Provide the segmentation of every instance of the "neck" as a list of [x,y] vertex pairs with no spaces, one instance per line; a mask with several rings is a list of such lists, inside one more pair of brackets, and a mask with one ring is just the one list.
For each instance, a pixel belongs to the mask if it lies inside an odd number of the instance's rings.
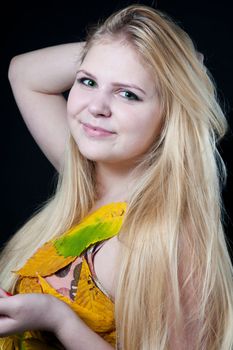
[[125,167],[125,168],[120,167],[120,168],[115,165],[108,166],[101,164],[96,164],[96,173],[98,196],[98,202],[110,202],[127,201],[128,194],[132,185],[133,181],[133,174],[132,176],[133,169]]

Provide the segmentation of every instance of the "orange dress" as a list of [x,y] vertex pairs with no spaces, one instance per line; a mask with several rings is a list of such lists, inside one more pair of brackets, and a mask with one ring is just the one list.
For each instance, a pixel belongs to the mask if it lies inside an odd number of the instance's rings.
[[[88,246],[79,256],[61,256],[54,251],[55,240],[50,241],[40,248],[26,263],[23,268],[18,271],[19,278],[16,287],[16,293],[48,293],[67,303],[88,326],[105,340],[115,347],[116,341],[116,336],[114,312],[114,302],[111,297],[98,280],[95,272],[93,263],[95,254],[107,239],[102,239]],[[0,338],[0,350],[12,350],[65,349],[50,332],[28,331],[23,334]],[[93,228],[93,222],[97,222],[101,217],[104,222],[108,221],[108,239],[118,233],[122,224],[123,218],[127,204],[123,203],[111,203],[100,208],[85,219],[76,227],[76,231],[81,227],[85,227],[85,234],[87,234],[87,227]],[[74,233],[74,228],[73,231],[69,231],[61,237]],[[72,286],[65,289],[64,285]],[[109,227],[113,228],[111,233]]]

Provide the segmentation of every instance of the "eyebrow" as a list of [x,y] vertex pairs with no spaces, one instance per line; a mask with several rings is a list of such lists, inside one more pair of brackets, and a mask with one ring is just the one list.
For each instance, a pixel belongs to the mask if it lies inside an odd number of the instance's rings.
[[[113,82],[112,85],[115,86],[119,86],[129,88],[134,88],[140,91],[145,95],[146,95],[146,93],[143,89],[138,86],[134,84],[129,84],[117,82]],[[83,73],[92,78],[95,80],[97,80],[97,79],[94,75],[89,72],[88,72],[85,70],[82,69],[77,71],[77,75],[79,73]]]

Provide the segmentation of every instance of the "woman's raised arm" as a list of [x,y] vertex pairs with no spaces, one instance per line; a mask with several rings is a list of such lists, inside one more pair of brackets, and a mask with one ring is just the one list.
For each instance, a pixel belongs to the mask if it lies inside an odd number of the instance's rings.
[[12,58],[9,67],[9,79],[16,102],[28,129],[43,152],[48,159],[58,171],[62,162],[65,142],[68,132],[68,128],[66,118],[66,100],[63,94],[66,91],[72,86],[78,66],[79,58],[83,45],[82,41],[81,43],[74,43],[64,44],[36,50],[18,55]]

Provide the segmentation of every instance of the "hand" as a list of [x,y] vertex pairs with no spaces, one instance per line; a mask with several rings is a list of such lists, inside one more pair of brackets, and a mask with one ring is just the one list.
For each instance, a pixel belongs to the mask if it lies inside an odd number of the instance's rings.
[[112,346],[108,343],[85,324],[67,304],[52,296],[53,295],[36,293],[28,294],[19,294],[9,297],[8,297],[6,292],[0,288],[0,337],[4,337],[10,335],[14,335],[29,330],[44,330],[53,332],[58,339],[64,346],[68,350],[79,350],[90,349],[113,350]]
[[55,332],[60,326],[61,319],[65,319],[66,316],[74,312],[65,303],[50,295],[46,294],[33,293],[31,294],[20,294],[8,297],[5,291],[0,288],[0,338],[5,336],[23,332],[27,330],[45,330]]

